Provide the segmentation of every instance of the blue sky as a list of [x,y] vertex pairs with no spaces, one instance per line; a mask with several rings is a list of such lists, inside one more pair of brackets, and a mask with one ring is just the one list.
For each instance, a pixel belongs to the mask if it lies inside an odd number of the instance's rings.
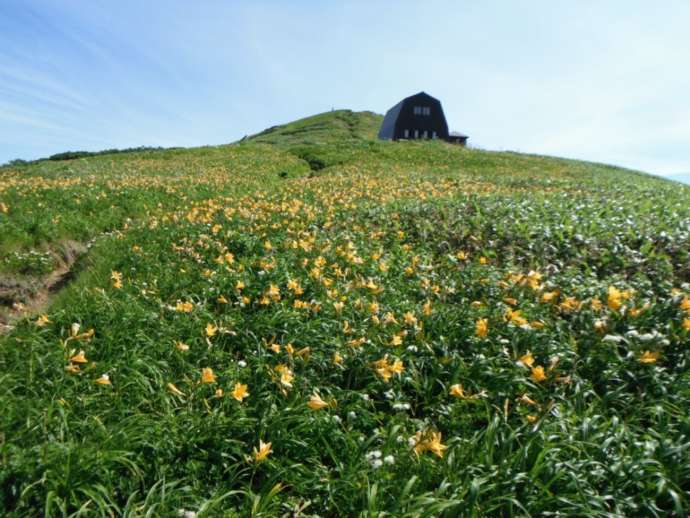
[[451,128],[469,134],[471,144],[488,149],[508,149],[608,162],[666,175],[690,173],[690,0],[655,2],[627,1],[400,1],[104,1],[0,0],[0,163],[16,158],[35,158],[66,150],[138,146],[190,146],[230,142],[269,126],[335,108],[384,112],[403,97],[424,90],[442,101]]

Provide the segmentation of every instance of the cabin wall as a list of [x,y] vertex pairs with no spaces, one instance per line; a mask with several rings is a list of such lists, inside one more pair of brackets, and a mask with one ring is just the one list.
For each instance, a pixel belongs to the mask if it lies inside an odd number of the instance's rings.
[[[441,105],[439,101],[427,96],[417,96],[405,100],[400,110],[395,124],[394,139],[405,139],[403,138],[415,139],[414,130],[418,130],[418,136],[415,138],[423,139],[423,132],[426,131],[428,140],[432,138],[434,131],[437,139],[448,139],[448,126]],[[430,107],[430,115],[418,115],[414,113],[414,106],[425,106]],[[406,128],[410,132],[408,136],[404,136]]]

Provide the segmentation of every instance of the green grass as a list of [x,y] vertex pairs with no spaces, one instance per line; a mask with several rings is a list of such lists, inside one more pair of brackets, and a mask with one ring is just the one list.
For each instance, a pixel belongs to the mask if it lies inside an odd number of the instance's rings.
[[[94,240],[75,280],[51,303],[44,326],[33,316],[20,321],[0,343],[0,508],[9,516],[177,515],[181,508],[203,516],[459,516],[502,515],[653,516],[686,514],[690,495],[689,341],[690,313],[690,188],[615,167],[553,158],[465,149],[439,142],[375,142],[378,115],[338,111],[299,121],[229,146],[111,155],[33,165],[0,171],[0,246],[6,274],[23,275],[21,256],[57,248],[65,239]],[[440,457],[414,438],[442,434]],[[252,455],[260,440],[272,444],[272,452],[260,463]],[[248,385],[249,396],[240,403],[231,395],[237,382]],[[329,405],[315,411],[307,405],[316,394]],[[203,368],[212,368],[216,381],[201,384]],[[466,398],[450,395],[455,384],[462,384]],[[280,381],[287,368],[293,376],[289,387]],[[483,318],[488,326],[486,337],[476,331]],[[87,363],[73,361],[82,349]],[[106,373],[111,385],[95,383]]]

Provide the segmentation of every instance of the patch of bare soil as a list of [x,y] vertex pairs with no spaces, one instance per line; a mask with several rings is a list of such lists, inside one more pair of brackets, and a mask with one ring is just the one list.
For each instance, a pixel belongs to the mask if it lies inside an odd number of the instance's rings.
[[39,313],[48,306],[54,294],[63,288],[74,276],[73,267],[76,261],[87,252],[88,246],[76,241],[67,240],[58,244],[51,252],[55,260],[56,268],[48,274],[40,277],[4,275],[0,273],[0,333],[10,332],[13,322],[26,316]]

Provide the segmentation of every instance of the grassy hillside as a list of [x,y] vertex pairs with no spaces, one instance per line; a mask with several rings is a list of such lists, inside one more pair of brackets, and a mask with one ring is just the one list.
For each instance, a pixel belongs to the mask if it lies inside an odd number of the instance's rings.
[[338,141],[375,140],[384,117],[372,112],[353,112],[349,110],[337,110],[312,116],[283,125],[275,126],[267,129],[258,134],[248,137],[251,141],[271,144],[285,147],[290,146],[309,144],[331,144]]
[[465,149],[439,142],[390,143],[373,140],[380,117],[338,110],[299,121],[227,146],[98,156],[61,162],[46,162],[0,171],[0,297],[9,331],[0,338],[0,510],[11,516],[128,515],[177,516],[183,509],[204,516],[399,516],[512,514],[601,516],[686,514],[690,492],[690,419],[686,411],[690,389],[690,187],[604,165],[542,157]]

